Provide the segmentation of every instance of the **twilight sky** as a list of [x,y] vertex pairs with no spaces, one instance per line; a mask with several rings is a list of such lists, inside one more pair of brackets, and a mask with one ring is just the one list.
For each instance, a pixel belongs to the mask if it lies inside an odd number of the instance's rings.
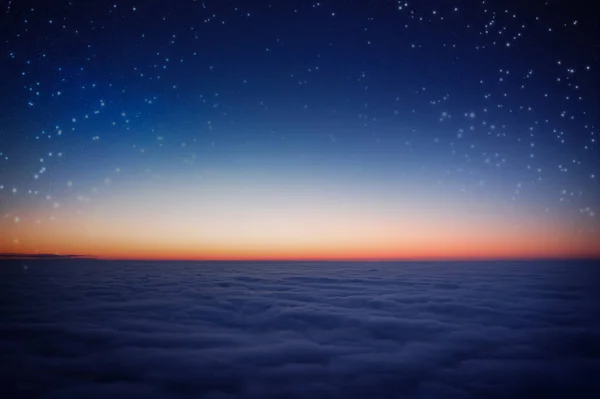
[[128,1],[2,0],[0,60],[0,252],[77,254],[114,258],[236,259],[247,258],[454,258],[600,256],[600,119],[600,22],[584,1],[310,1],[146,0]]

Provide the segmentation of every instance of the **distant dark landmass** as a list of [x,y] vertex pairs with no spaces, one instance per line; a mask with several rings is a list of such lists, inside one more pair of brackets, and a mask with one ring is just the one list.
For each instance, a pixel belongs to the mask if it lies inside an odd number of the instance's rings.
[[92,257],[79,255],[67,254],[64,255],[60,254],[41,254],[37,253],[33,254],[11,253],[0,253],[0,260],[7,259],[95,259]]
[[600,398],[600,264],[594,261],[492,262],[204,262],[92,261],[71,256],[39,255],[24,262],[7,255],[0,263],[0,397],[9,398],[339,398]]

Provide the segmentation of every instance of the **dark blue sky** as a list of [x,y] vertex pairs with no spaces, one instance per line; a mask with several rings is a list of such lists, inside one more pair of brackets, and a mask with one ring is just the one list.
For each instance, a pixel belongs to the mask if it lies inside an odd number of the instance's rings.
[[[584,1],[515,2],[511,1],[192,1],[15,1],[3,2],[1,64],[3,78],[0,114],[0,195],[3,217],[1,230],[7,232],[3,251],[37,251],[43,239],[30,232],[45,220],[66,220],[90,230],[90,220],[110,213],[127,214],[141,206],[139,196],[152,203],[170,193],[182,199],[168,202],[200,223],[207,214],[240,212],[258,224],[257,230],[274,229],[258,222],[278,203],[291,207],[277,217],[302,220],[316,208],[328,215],[342,203],[378,214],[364,217],[375,226],[397,226],[395,216],[417,215],[413,222],[427,227],[424,237],[443,231],[433,210],[471,226],[465,240],[483,229],[507,232],[504,222],[530,220],[520,232],[543,233],[551,229],[579,238],[566,246],[586,248],[598,239],[598,207],[600,203],[598,134],[599,94],[599,22]],[[290,242],[315,232],[311,228],[285,230]],[[365,220],[343,214],[341,225],[358,230]],[[193,208],[197,198],[232,207]],[[246,185],[258,192],[251,206],[244,199]],[[146,209],[145,219],[158,219],[156,209]],[[537,243],[539,249],[554,246],[558,239]],[[228,227],[235,242],[240,224]],[[275,194],[290,193],[267,206]],[[201,189],[202,193],[185,194],[189,187]],[[193,235],[189,227],[173,235]],[[334,206],[326,201],[327,195],[336,199]],[[309,209],[298,213],[311,197]]]

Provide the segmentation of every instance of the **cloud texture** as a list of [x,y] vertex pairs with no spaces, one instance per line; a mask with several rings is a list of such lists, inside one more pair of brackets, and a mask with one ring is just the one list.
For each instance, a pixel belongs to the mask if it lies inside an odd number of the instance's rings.
[[7,260],[0,263],[0,397],[97,398],[113,397],[252,398],[521,398],[541,397],[600,398],[600,268],[596,262],[353,263],[249,262],[184,263],[116,262],[68,260]]

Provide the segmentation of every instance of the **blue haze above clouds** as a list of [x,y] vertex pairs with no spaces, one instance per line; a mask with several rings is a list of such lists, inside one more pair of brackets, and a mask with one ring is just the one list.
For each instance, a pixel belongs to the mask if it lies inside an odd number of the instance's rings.
[[529,398],[533,397],[596,398],[600,392],[600,288],[600,271],[596,262],[540,262],[340,263],[296,262],[116,262],[85,260],[5,260],[0,268],[0,359],[2,365],[0,397],[92,398],[97,397],[269,398]]

